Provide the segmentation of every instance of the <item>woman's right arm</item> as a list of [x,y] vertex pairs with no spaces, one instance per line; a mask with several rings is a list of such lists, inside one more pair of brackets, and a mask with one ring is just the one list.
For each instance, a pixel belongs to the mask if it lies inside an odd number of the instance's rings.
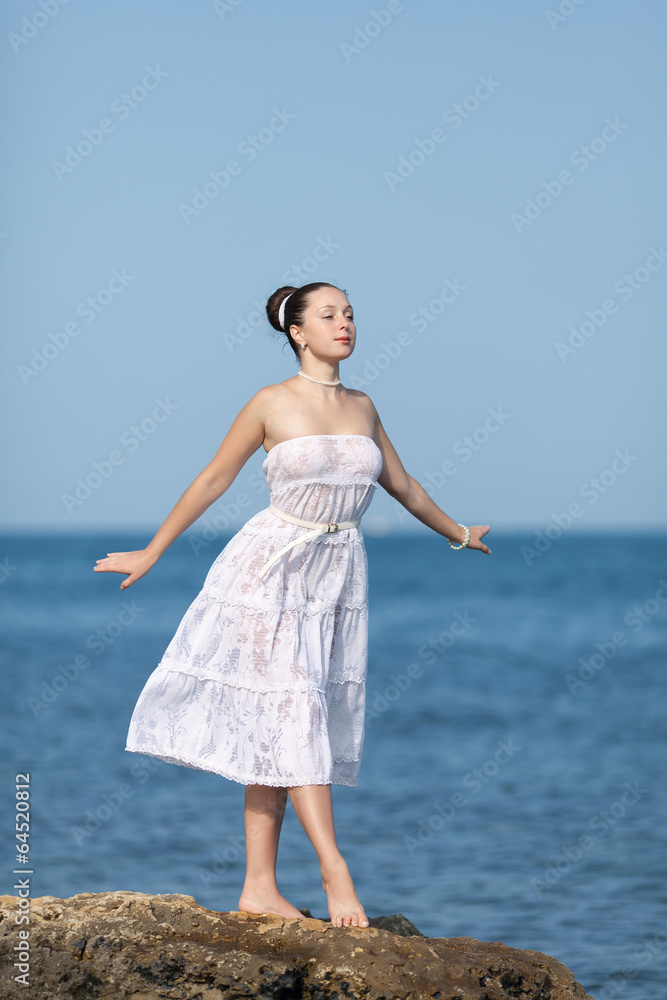
[[181,497],[145,549],[128,552],[108,553],[106,558],[97,560],[93,571],[125,573],[128,577],[119,585],[122,591],[148,572],[172,542],[197,520],[211,504],[221,497],[231,485],[243,466],[262,444],[265,434],[265,414],[272,387],[268,386],[258,391],[238,414],[213,459],[196,478]]

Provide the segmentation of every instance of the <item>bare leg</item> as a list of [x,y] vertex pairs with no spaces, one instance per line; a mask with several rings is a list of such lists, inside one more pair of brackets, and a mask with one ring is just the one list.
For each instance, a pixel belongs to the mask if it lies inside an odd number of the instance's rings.
[[253,913],[272,913],[288,918],[303,918],[303,914],[279,893],[276,880],[276,866],[279,837],[287,800],[287,789],[261,785],[247,785],[245,795],[245,810],[244,815],[246,842],[246,879],[238,905],[240,910]]
[[335,834],[331,790],[331,785],[305,785],[288,789],[291,802],[297,817],[313,845],[320,863],[323,887],[326,893],[332,926],[369,926],[369,922],[355,891],[348,867],[338,848]]

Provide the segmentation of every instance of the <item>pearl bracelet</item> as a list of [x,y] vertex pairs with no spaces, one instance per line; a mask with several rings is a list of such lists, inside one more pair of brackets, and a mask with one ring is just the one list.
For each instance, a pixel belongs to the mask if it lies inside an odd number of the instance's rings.
[[470,538],[470,532],[469,528],[462,524],[458,523],[458,526],[464,528],[465,534],[465,538],[464,542],[459,544],[454,544],[451,540],[447,539],[451,548],[456,549],[461,549],[468,546]]

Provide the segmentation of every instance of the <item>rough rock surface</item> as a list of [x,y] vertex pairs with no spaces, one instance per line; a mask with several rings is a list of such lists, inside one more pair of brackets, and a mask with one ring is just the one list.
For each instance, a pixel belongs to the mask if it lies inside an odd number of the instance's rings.
[[371,918],[370,928],[332,927],[330,921],[312,918],[306,909],[304,919],[286,920],[276,916],[212,911],[197,905],[192,896],[174,894],[153,896],[129,891],[99,893],[82,893],[65,900],[47,896],[30,900],[30,971],[28,988],[14,981],[17,899],[12,896],[0,896],[0,996],[5,1000],[61,1000],[146,1000],[157,997],[173,1000],[303,1000],[506,1000],[591,1000],[566,966],[544,953],[464,938],[426,938],[403,916]]

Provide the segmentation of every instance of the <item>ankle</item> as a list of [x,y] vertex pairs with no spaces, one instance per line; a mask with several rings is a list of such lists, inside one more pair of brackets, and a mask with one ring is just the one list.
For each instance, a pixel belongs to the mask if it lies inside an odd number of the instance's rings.
[[328,859],[320,865],[322,877],[325,878],[347,871],[348,867],[346,862],[343,856],[339,854]]
[[269,876],[246,876],[242,892],[246,894],[267,894],[278,893],[277,881]]

